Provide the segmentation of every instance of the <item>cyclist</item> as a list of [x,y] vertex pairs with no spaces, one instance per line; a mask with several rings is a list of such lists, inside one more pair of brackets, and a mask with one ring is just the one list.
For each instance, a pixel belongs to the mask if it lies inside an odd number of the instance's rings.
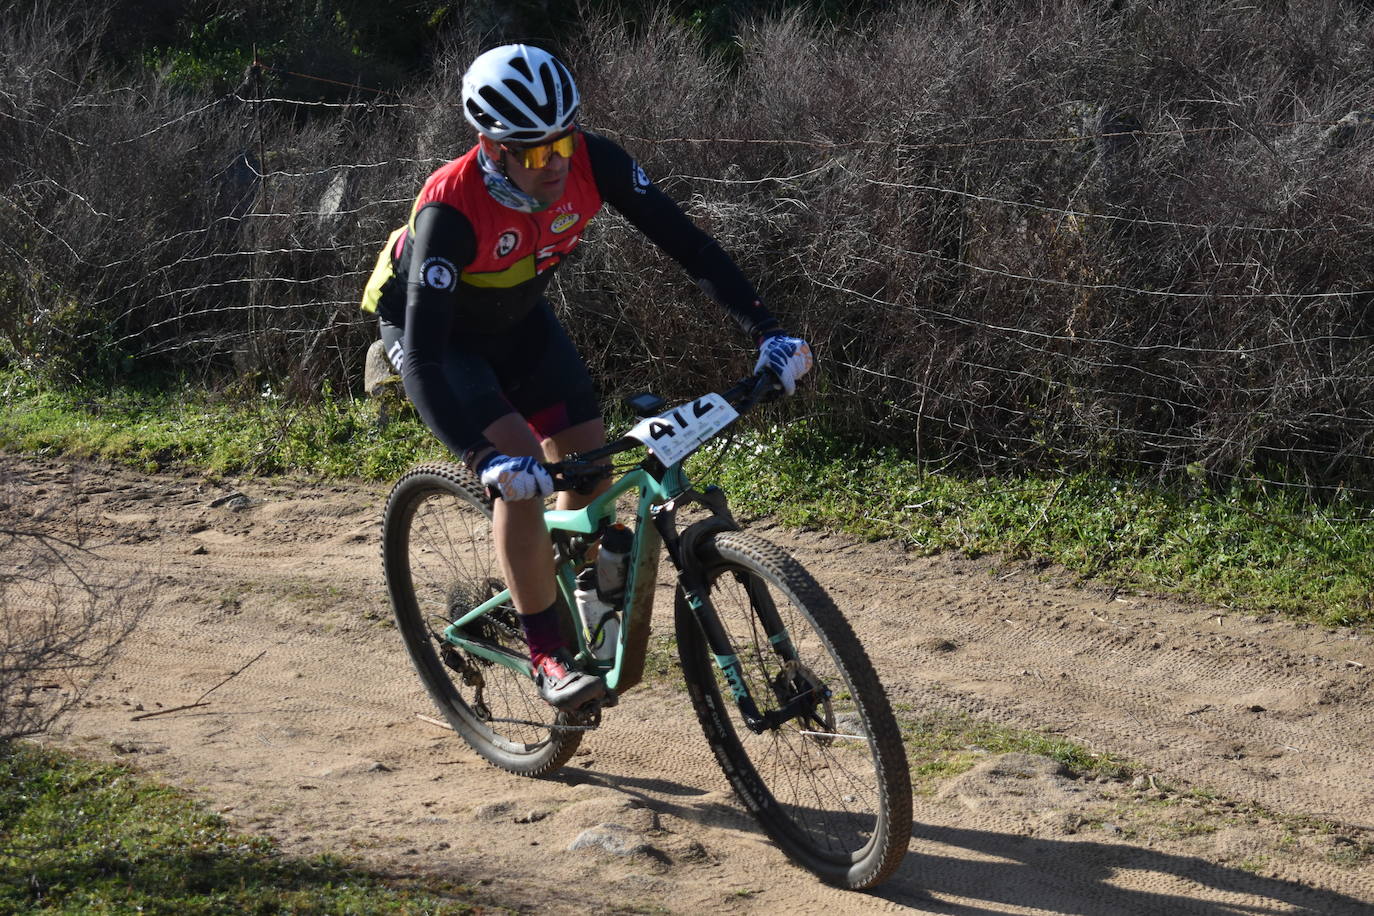
[[[543,502],[553,483],[538,459],[551,461],[604,444],[604,424],[590,374],[543,295],[557,265],[576,248],[589,220],[607,202],[674,259],[752,336],[761,349],[756,370],[771,366],[789,394],[813,361],[806,341],[785,334],[728,255],[651,182],[637,162],[616,144],[576,125],[580,97],[568,68],[545,50],[516,43],[478,55],[462,79],[463,114],[477,131],[477,144],[464,155],[436,170],[423,185],[406,226],[395,231],[380,254],[364,295],[363,309],[377,313],[386,353],[426,425],[488,486],[497,490],[493,527],[497,552],[527,641],[540,695],[556,708],[574,708],[605,693],[601,678],[575,669],[559,625],[551,545],[542,523]],[[559,508],[582,508],[592,496],[560,491]]]

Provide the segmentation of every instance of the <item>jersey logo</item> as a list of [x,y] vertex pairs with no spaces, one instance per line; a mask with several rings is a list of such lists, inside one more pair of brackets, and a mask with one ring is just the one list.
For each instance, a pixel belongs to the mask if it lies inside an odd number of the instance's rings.
[[633,162],[633,178],[634,190],[640,194],[644,194],[651,184],[650,179],[637,161]]
[[559,250],[560,244],[555,244],[544,247],[538,250],[536,254],[536,272],[541,273],[557,264],[561,258]]
[[576,213],[566,213],[557,217],[551,224],[551,231],[554,233],[562,233],[577,224],[580,219],[580,215]]
[[516,249],[519,243],[519,233],[513,229],[504,231],[498,238],[495,248],[495,256],[499,258],[507,256]]
[[431,257],[422,263],[422,279],[423,285],[438,290],[447,290],[453,288],[457,272],[452,262],[440,257]]

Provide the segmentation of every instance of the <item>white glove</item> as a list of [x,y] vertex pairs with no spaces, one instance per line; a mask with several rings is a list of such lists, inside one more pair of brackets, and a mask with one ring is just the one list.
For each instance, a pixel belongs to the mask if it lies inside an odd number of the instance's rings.
[[771,370],[778,378],[788,395],[794,394],[796,381],[811,369],[813,360],[809,345],[802,339],[779,334],[765,339],[760,346],[760,355],[753,372],[757,374],[766,369]]
[[536,498],[542,499],[554,490],[552,478],[538,460],[532,457],[513,457],[497,453],[486,459],[482,464],[479,477],[483,485],[496,488],[502,498],[508,501],[515,501]]

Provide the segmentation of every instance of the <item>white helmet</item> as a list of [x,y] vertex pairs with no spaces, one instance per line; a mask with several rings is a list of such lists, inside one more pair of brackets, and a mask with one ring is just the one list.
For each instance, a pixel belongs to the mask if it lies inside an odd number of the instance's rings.
[[495,141],[539,142],[562,133],[572,125],[580,103],[578,91],[569,70],[552,55],[537,47],[516,44],[497,47],[478,56],[463,76],[462,97],[466,119],[483,135]]

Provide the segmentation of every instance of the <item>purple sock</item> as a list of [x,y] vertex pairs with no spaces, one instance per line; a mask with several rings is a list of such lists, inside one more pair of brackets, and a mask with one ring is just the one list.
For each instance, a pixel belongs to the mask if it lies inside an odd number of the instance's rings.
[[557,610],[559,604],[555,603],[543,611],[533,614],[524,614],[518,615],[529,647],[531,659],[537,662],[540,658],[564,647]]

